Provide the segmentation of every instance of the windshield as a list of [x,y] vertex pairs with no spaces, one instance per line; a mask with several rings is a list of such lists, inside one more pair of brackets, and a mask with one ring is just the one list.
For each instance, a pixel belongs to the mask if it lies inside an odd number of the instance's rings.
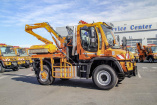
[[24,49],[17,49],[17,54],[18,52],[20,56],[28,56],[26,50]]
[[135,50],[135,48],[130,47],[128,48],[127,49],[127,50],[133,53],[137,52]]
[[151,48],[153,53],[157,53],[157,46],[152,46]]
[[0,48],[2,56],[16,56],[15,51],[14,52],[13,47],[2,47]]
[[106,36],[107,40],[109,44],[109,45],[113,46],[113,43],[114,39],[112,30],[107,28],[105,25],[101,25],[102,28]]

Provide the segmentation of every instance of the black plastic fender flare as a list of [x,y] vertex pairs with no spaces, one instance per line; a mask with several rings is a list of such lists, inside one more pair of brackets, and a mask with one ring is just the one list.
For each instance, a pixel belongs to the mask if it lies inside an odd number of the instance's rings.
[[90,73],[90,70],[92,65],[94,61],[99,60],[109,60],[114,62],[117,66],[119,70],[119,72],[125,74],[118,60],[113,57],[98,57],[94,58],[90,60],[89,69],[87,71],[87,75],[91,74]]

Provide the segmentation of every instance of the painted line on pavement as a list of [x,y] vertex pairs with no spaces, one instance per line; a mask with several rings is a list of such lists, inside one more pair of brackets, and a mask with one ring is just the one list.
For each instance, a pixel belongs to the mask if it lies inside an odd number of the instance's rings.
[[144,69],[148,69],[148,67],[141,67]]
[[142,78],[139,72],[138,73],[138,77],[141,79]]
[[10,78],[17,78],[22,76],[13,76]]
[[157,67],[152,67],[153,69],[157,69]]
[[29,74],[25,76],[33,76],[35,74],[33,73]]
[[7,77],[9,76],[4,76],[0,77],[0,79],[2,79]]

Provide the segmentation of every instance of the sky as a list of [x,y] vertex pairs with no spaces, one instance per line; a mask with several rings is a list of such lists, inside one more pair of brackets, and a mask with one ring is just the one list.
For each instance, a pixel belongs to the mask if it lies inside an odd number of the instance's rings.
[[[0,0],[0,43],[5,43],[9,45],[19,46],[24,47],[29,47],[32,45],[44,44],[43,43],[30,34],[25,32],[25,25],[28,24],[47,22],[55,29],[56,27],[60,27],[70,25],[77,25],[80,20],[83,20],[89,23],[102,21],[105,22],[121,21],[130,20],[140,19],[151,18],[157,17],[157,0]],[[42,29],[36,29],[35,32],[40,35],[41,35],[49,40],[53,41],[52,40],[51,36],[48,34],[46,30]]]

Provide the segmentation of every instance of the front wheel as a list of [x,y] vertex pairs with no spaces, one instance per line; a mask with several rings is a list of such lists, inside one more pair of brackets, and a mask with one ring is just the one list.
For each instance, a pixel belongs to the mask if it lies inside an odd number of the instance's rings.
[[6,70],[5,69],[0,62],[0,73],[2,73]]
[[97,87],[101,89],[108,90],[114,87],[117,83],[118,79],[116,74],[114,70],[110,66],[106,65],[101,65],[97,67],[96,67],[92,75],[92,78],[94,83]]
[[19,67],[17,66],[12,69],[14,71],[18,71],[19,69]]
[[38,82],[42,85],[49,85],[53,83],[55,79],[56,78],[53,78],[51,74],[52,74],[51,71],[51,70],[47,65],[43,65],[43,71],[40,71],[40,68],[37,72],[37,78]]
[[31,66],[29,65],[25,65],[25,68],[29,68]]

